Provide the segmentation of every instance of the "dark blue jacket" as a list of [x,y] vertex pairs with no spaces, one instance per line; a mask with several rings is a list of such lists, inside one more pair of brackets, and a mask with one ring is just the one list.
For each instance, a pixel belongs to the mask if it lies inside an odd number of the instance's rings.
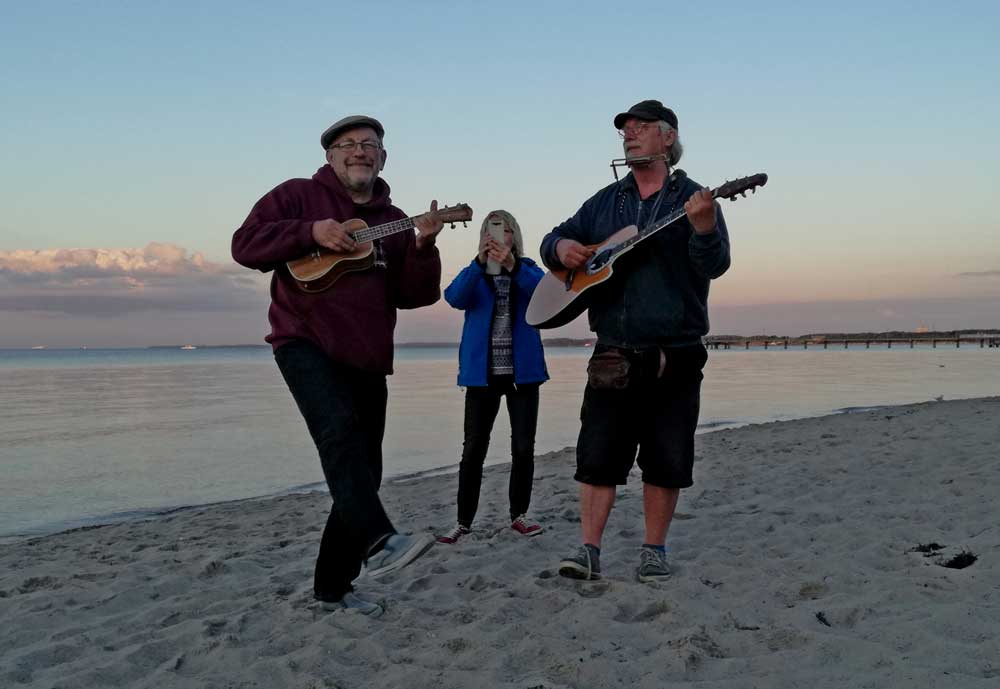
[[[462,270],[445,290],[444,298],[452,307],[465,311],[459,358],[458,386],[486,386],[495,295],[492,283],[483,266],[474,258],[468,267]],[[539,331],[525,322],[525,314],[531,295],[544,273],[530,258],[519,258],[512,273],[510,290],[515,384],[539,383],[549,379]]]
[[[590,326],[601,343],[626,347],[683,346],[699,343],[709,329],[707,304],[710,280],[720,276],[730,267],[730,247],[728,231],[721,210],[717,205],[717,230],[709,235],[697,235],[685,216],[641,243],[616,262],[612,278],[593,292],[588,311]],[[641,229],[648,224],[658,193],[642,201],[631,173],[624,178],[602,189],[584,203],[577,213],[544,237],[541,246],[542,261],[549,267],[563,268],[555,254],[555,245],[560,238],[573,239],[585,245],[598,244],[625,226],[636,225]],[[668,178],[666,192],[656,216],[661,219],[678,208],[700,187],[681,170],[677,170]]]

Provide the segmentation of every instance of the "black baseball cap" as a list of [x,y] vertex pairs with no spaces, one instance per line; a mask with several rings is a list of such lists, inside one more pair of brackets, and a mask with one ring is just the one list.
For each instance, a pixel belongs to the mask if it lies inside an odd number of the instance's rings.
[[676,115],[671,109],[666,107],[658,100],[644,100],[632,106],[627,112],[622,112],[615,116],[613,121],[615,129],[621,129],[627,119],[631,118],[635,118],[646,121],[664,121],[671,125],[675,130],[678,129],[678,120]]

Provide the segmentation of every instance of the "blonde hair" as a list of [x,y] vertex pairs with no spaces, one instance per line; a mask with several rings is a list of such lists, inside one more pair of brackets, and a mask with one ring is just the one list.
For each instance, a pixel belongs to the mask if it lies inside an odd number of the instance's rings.
[[513,215],[507,211],[498,209],[490,212],[486,215],[481,227],[481,236],[488,231],[489,220],[493,217],[500,218],[513,233],[513,251],[515,256],[519,258],[524,257],[522,233],[519,225]]

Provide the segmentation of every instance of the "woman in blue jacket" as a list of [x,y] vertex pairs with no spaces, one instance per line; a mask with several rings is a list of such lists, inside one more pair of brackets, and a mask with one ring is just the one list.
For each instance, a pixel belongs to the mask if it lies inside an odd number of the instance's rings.
[[[458,385],[466,387],[463,449],[459,472],[457,526],[437,540],[450,544],[469,533],[478,507],[483,468],[492,429],[499,409],[501,397],[505,397],[511,425],[512,460],[509,484],[510,527],[522,535],[532,536],[542,532],[542,526],[527,517],[534,470],[534,448],[539,402],[539,385],[548,379],[540,333],[525,322],[525,314],[531,295],[544,274],[535,262],[523,255],[523,242],[519,225],[510,213],[498,209],[488,214],[482,225],[478,256],[445,288],[444,297],[450,305],[465,312],[459,359]],[[488,274],[489,259],[500,266],[499,275]],[[503,229],[504,242],[498,242],[490,232]]]

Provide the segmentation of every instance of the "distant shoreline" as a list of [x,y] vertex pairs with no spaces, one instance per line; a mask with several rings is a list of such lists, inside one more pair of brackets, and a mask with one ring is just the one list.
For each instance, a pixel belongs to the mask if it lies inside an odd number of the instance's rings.
[[[818,333],[803,334],[794,336],[761,333],[753,335],[709,335],[704,338],[705,345],[758,343],[766,341],[772,344],[821,344],[825,342],[862,341],[879,342],[911,340],[917,343],[950,340],[973,340],[978,338],[995,339],[1000,338],[1000,329],[967,329],[952,331],[896,331],[874,332]],[[81,346],[77,347],[37,345],[33,347],[0,347],[0,351],[39,351],[134,350],[213,349],[271,349],[269,344],[234,344],[212,345],[185,343],[128,347],[100,346]],[[596,344],[596,337],[584,338],[550,338],[541,340],[546,347],[587,347]],[[458,342],[417,342],[396,343],[395,347],[400,349],[417,348],[431,348],[454,349],[460,347]]]

